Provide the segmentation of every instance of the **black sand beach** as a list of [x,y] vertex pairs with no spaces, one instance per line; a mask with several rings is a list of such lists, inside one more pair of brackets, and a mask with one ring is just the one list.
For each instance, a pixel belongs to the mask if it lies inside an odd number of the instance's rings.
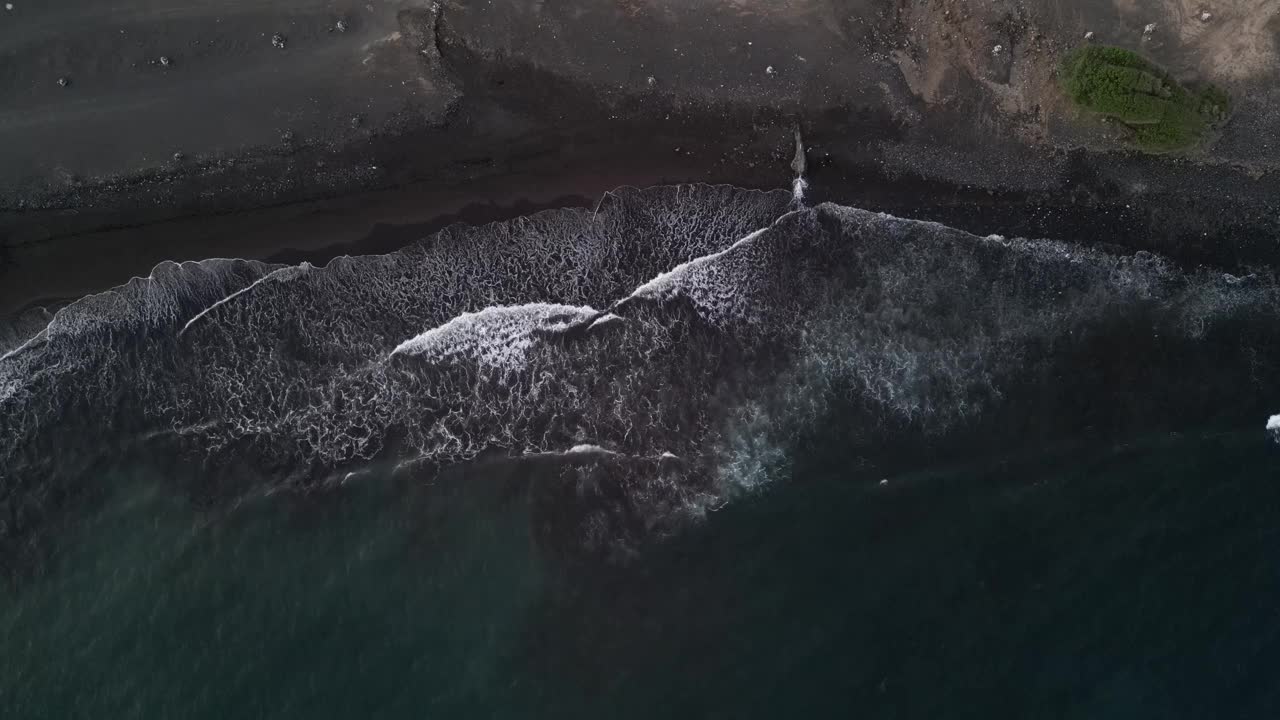
[[[807,0],[783,6],[752,2],[665,10],[642,3],[583,8],[518,1],[486,5],[408,0],[370,5],[316,0],[248,5],[218,0],[179,9],[137,0],[109,11],[76,3],[18,4],[0,18],[0,50],[8,60],[0,84],[0,313],[100,290],[146,272],[158,261],[218,257],[270,258],[288,250],[322,260],[366,239],[379,248],[454,219],[484,221],[556,204],[583,204],[614,187],[691,181],[781,188],[788,183],[793,128],[804,131],[816,196],[917,217],[956,220],[996,204],[1029,234],[1123,244],[1235,267],[1270,259],[1273,251],[1251,240],[1276,222],[1280,153],[1268,66],[1258,64],[1275,51],[1268,36],[1250,31],[1272,9],[1218,13],[1208,26],[1172,0],[1122,5],[1060,2],[919,5],[878,0]],[[1062,105],[1053,77],[1058,54],[1079,43],[1086,30],[1102,41],[1138,46],[1182,74],[1211,77],[1234,92],[1240,107],[1214,146],[1187,157],[1142,156],[1124,148],[1104,127],[1073,116]]]
[[[0,3],[0,717],[364,718],[1044,717],[1139,720],[1279,717],[1280,461],[1280,0],[369,0],[8,0]],[[1231,97],[1197,146],[1157,155],[1136,148],[1133,127],[1085,112],[1062,90],[1062,58],[1086,42],[1141,54],[1144,74],[1104,68],[1149,96],[1210,82]]]

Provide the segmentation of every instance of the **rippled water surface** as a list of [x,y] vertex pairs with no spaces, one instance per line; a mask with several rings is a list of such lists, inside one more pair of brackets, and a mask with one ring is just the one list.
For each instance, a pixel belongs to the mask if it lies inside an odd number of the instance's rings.
[[980,236],[835,205],[800,207],[790,193],[687,186],[611,192],[596,209],[557,211],[486,227],[450,229],[392,255],[341,258],[322,268],[226,260],[161,265],[150,277],[62,308],[46,326],[7,332],[0,367],[0,553],[7,579],[0,605],[0,702],[7,717],[758,717],[864,713],[876,717],[1274,717],[1280,701],[1269,670],[1280,662],[1280,504],[1271,416],[1280,410],[1280,289],[1267,273],[1239,276],[1065,242]]

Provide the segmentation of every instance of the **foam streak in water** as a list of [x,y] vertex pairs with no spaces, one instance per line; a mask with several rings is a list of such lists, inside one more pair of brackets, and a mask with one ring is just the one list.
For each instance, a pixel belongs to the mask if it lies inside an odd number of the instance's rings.
[[[338,258],[323,268],[271,266],[240,262],[159,266],[152,277],[64,308],[26,351],[0,359],[0,492],[0,537],[19,537],[39,519],[40,498],[70,496],[89,480],[83,465],[63,464],[62,447],[121,447],[120,429],[264,472],[254,490],[337,484],[373,461],[419,460],[432,467],[500,454],[515,458],[557,453],[573,459],[573,479],[552,488],[556,506],[578,504],[596,545],[614,531],[625,534],[666,527],[670,518],[704,511],[785,474],[796,450],[819,431],[841,432],[842,442],[872,451],[891,442],[999,422],[1004,406],[1045,416],[1012,418],[998,434],[1071,431],[1074,420],[1099,421],[1078,399],[1096,393],[1161,398],[1160,412],[1132,413],[1145,428],[1204,412],[1202,400],[1265,415],[1255,399],[1280,394],[1280,370],[1257,360],[1280,345],[1277,291],[1265,278],[1233,283],[1211,273],[1187,274],[1151,255],[1116,255],[1059,242],[980,238],[947,228],[833,205],[796,207],[804,186],[801,172],[793,192],[760,193],[702,186],[614,191],[596,209],[558,211],[478,228],[455,227],[389,255]],[[1185,385],[1183,378],[1236,372],[1254,385]],[[1108,351],[1121,343],[1143,359],[1140,371]],[[1214,365],[1202,373],[1201,343],[1216,338]],[[1038,401],[1007,403],[1019,391]]]
[[286,282],[306,273],[312,269],[310,263],[304,262],[299,265],[281,268],[266,275],[252,283],[248,286],[220,299],[188,320],[177,334],[179,338],[194,324],[225,304],[233,301],[240,296],[253,291],[255,287],[267,281]]
[[698,268],[709,265],[736,249],[749,243],[764,233],[768,228],[762,228],[751,233],[742,238],[729,247],[714,253],[695,258],[679,265],[666,272],[660,274],[637,288],[626,299],[633,299],[654,298],[673,289],[676,285],[676,281]]
[[509,307],[491,307],[475,313],[464,313],[445,324],[403,342],[391,352],[390,357],[413,356],[432,362],[443,362],[451,358],[463,358],[476,360],[483,364],[513,370],[525,366],[526,355],[535,342],[534,333],[540,331],[556,333],[595,320],[602,314],[588,306],[576,307],[541,303]]

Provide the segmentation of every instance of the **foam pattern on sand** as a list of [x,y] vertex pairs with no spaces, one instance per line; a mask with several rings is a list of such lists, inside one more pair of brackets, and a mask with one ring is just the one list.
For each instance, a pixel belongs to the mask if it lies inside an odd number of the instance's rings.
[[472,359],[480,364],[515,370],[525,367],[527,354],[537,341],[536,332],[561,332],[577,325],[588,324],[605,315],[587,306],[575,307],[542,303],[517,306],[491,307],[475,313],[464,313],[442,325],[403,342],[392,351],[391,355],[412,355],[432,363],[444,363],[454,360]]
[[[391,255],[339,258],[323,268],[228,261],[161,265],[152,276],[62,309],[45,330],[0,361],[0,523],[6,538],[21,538],[59,498],[74,493],[93,454],[56,453],[72,432],[83,448],[112,447],[112,437],[166,438],[217,467],[251,468],[256,489],[322,489],[381,459],[433,468],[495,454],[554,463],[562,479],[541,489],[538,504],[568,524],[554,541],[621,553],[785,474],[810,437],[831,433],[871,454],[888,441],[971,432],[1012,438],[1106,428],[1118,433],[1194,420],[1231,398],[1276,392],[1277,290],[1271,279],[1184,272],[1152,254],[1117,255],[1061,242],[976,237],[950,228],[832,205],[793,209],[792,194],[695,185],[611,192],[596,209],[556,211],[489,226],[451,228]],[[1233,384],[1185,377],[1209,366],[1242,369]],[[1101,392],[1133,398],[1105,414],[1084,400]]]

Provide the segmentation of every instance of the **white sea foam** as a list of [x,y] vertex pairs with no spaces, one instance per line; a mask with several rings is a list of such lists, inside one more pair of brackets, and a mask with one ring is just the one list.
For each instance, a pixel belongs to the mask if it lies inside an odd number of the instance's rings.
[[[828,205],[786,212],[805,190],[800,176],[792,190],[734,204],[732,195],[697,189],[615,195],[593,213],[565,211],[485,228],[452,229],[397,254],[337,259],[327,266],[158,267],[151,277],[79,304],[57,317],[37,346],[0,364],[0,466],[64,421],[58,410],[83,401],[88,413],[136,412],[211,455],[247,450],[269,465],[338,479],[363,461],[411,457],[434,466],[499,453],[522,457],[548,456],[597,483],[627,478],[619,487],[646,521],[680,505],[693,515],[787,475],[797,440],[846,404],[875,415],[855,436],[873,443],[878,432],[945,432],[946,426],[998,405],[1012,375],[1031,361],[1057,363],[1055,348],[1104,321],[1130,322],[1135,299],[1165,330],[1186,332],[1183,315],[1205,325],[1237,307],[1266,312],[1266,279],[1245,283],[1192,277],[1149,256],[1119,256],[1063,243],[971,236],[944,227]],[[679,295],[681,302],[628,305],[630,297],[666,301]],[[1280,414],[1266,424],[1280,439]]]
[[796,177],[793,183],[793,202],[797,205],[803,205],[808,184],[806,180],[802,177]]
[[579,444],[570,448],[566,454],[592,454],[615,455],[618,453],[594,444]]
[[414,356],[431,361],[442,361],[459,357],[471,358],[484,365],[515,370],[524,366],[528,350],[535,344],[534,331],[562,331],[594,319],[600,312],[588,306],[572,306],[541,303],[527,305],[490,307],[476,313],[465,313],[440,326],[401,343],[389,354]]
[[4,361],[17,356],[31,348],[46,340],[48,331],[47,328],[41,330],[30,338],[10,351],[0,356],[0,362]]
[[624,323],[625,319],[612,313],[604,313],[591,322],[589,327],[594,328],[602,327],[606,325],[613,324]]
[[240,296],[250,292],[260,285],[268,281],[277,282],[287,282],[295,279],[311,271],[313,267],[310,263],[304,262],[299,265],[280,268],[267,274],[245,287],[220,299],[191,318],[178,333],[179,338],[194,324],[218,308]]
[[675,288],[680,280],[696,270],[712,264],[736,249],[748,244],[764,233],[768,228],[761,228],[740,239],[724,250],[702,256],[683,263],[668,271],[660,274],[649,281],[636,288],[627,299],[660,298]]
[[0,379],[0,402],[7,400],[15,395],[21,386],[21,382],[15,378],[6,378]]

